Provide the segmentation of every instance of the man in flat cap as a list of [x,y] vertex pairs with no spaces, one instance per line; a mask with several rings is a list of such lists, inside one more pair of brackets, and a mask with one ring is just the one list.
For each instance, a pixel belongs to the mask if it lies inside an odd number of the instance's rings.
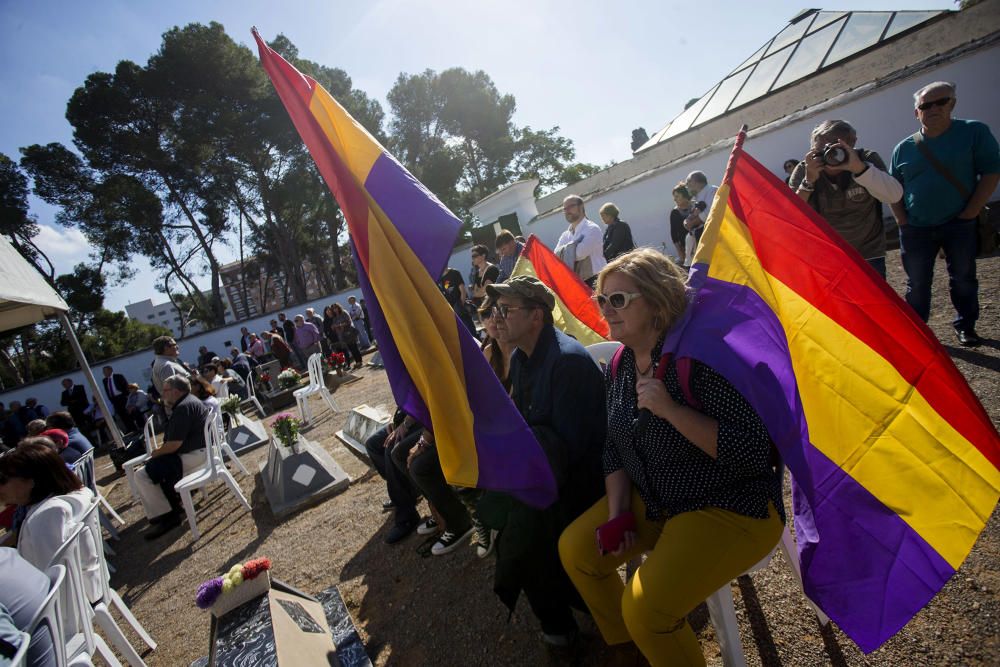
[[551,646],[566,646],[576,641],[577,627],[570,606],[584,607],[558,559],[558,539],[562,529],[600,498],[603,492],[601,461],[607,422],[603,376],[581,343],[553,327],[554,294],[535,277],[515,276],[505,283],[487,285],[487,292],[495,301],[494,314],[500,339],[515,346],[510,365],[512,399],[545,451],[558,485],[558,499],[548,509],[532,508],[503,493],[487,492],[479,505],[484,523],[498,530],[498,559],[494,590],[512,611],[520,591],[524,591],[541,626],[544,641]]

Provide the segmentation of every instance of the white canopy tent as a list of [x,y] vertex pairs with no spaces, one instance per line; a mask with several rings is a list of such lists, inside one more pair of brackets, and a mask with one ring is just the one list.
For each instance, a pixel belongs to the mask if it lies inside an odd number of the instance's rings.
[[124,446],[122,436],[112,417],[114,413],[93,374],[66,314],[68,306],[58,293],[50,286],[34,267],[19,254],[5,237],[0,236],[0,333],[29,325],[45,319],[57,317],[65,331],[85,377],[106,418],[107,426],[113,438],[120,448]]

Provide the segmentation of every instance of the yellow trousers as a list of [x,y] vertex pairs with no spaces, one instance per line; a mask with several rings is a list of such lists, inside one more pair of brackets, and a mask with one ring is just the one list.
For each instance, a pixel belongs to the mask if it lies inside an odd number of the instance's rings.
[[[630,507],[636,518],[637,540],[633,548],[618,555],[600,555],[594,531],[608,520],[608,504],[605,496],[565,529],[559,541],[560,558],[566,571],[588,606],[606,642],[611,645],[633,640],[651,665],[704,665],[705,660],[695,634],[686,621],[686,616],[711,594],[753,566],[774,548],[781,536],[783,524],[773,505],[767,519],[755,519],[717,508],[712,508],[680,514],[664,522],[647,520],[645,505],[633,487]],[[647,551],[647,558],[626,585],[622,583],[617,567]]]

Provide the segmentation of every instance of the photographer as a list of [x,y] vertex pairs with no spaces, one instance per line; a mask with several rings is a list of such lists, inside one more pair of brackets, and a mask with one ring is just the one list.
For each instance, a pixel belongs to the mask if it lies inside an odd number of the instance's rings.
[[708,184],[706,175],[700,171],[692,171],[685,180],[685,184],[691,195],[691,206],[687,217],[684,222],[684,226],[689,232],[686,242],[686,254],[689,262],[692,260],[706,222],[708,213],[717,192],[717,187]]
[[903,192],[899,183],[887,173],[886,165],[877,153],[863,149],[854,149],[858,134],[848,122],[840,120],[828,120],[817,126],[811,134],[811,148],[792,173],[789,182],[791,188],[832,226],[843,239],[857,250],[873,269],[885,279],[886,269],[885,263],[886,243],[883,222],[882,203],[893,204],[901,199]]

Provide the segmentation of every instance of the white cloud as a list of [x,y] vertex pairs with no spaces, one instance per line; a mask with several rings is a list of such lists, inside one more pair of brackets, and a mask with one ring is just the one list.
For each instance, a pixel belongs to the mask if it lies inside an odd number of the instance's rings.
[[86,261],[92,248],[83,234],[77,229],[56,228],[41,223],[39,227],[39,233],[34,239],[35,244],[49,257],[56,269],[57,274],[70,272],[75,264]]

